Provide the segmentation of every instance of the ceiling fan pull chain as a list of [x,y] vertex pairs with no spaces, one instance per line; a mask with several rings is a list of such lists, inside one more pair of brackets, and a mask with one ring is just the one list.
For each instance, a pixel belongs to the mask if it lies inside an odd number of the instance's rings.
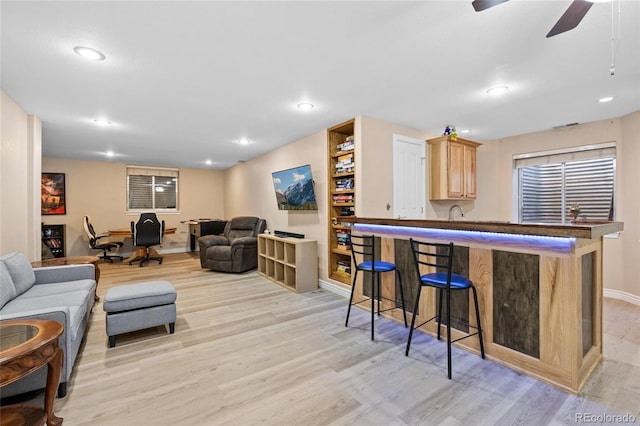
[[[615,75],[615,60],[621,36],[621,5],[620,0],[615,1],[617,2],[612,2],[611,7],[611,63],[609,69],[611,76]],[[615,7],[615,3],[619,4],[618,5],[618,11],[617,16],[618,20],[618,24],[617,28],[618,36],[617,41],[615,35],[615,22],[616,18]]]

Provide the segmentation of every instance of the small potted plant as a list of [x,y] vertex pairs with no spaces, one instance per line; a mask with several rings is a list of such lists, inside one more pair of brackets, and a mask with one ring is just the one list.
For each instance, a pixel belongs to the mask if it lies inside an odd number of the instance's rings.
[[571,222],[573,222],[577,221],[581,213],[580,205],[577,203],[575,203],[570,206],[569,213],[572,218]]

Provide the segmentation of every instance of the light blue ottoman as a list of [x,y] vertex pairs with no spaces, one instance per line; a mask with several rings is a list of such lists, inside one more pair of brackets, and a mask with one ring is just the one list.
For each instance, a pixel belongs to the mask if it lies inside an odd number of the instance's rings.
[[175,331],[176,313],[176,303],[177,293],[174,287],[167,281],[151,281],[140,283],[113,287],[108,290],[104,298],[103,307],[106,314],[106,332],[109,338],[109,347],[115,347],[116,335],[162,325],[169,324],[169,331],[172,335]]

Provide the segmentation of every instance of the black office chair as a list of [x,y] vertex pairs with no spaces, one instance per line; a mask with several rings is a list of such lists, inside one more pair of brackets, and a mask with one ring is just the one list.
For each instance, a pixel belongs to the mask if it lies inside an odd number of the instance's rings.
[[[376,299],[378,316],[383,312],[399,308],[396,300],[386,298],[382,296],[380,286],[380,273],[395,271],[398,281],[400,292],[404,323],[407,328],[406,313],[401,275],[395,264],[390,262],[375,260],[375,236],[371,235],[363,236],[349,235],[348,240],[352,255],[353,261],[356,266],[352,284],[351,292],[345,326],[348,326],[348,324],[351,306],[371,300],[371,340],[374,340],[374,324]],[[366,271],[371,273],[370,290],[370,297],[354,303],[353,300],[357,277],[359,271]],[[394,307],[382,310],[380,309],[381,299],[393,300],[396,304]],[[362,257],[362,261],[358,261],[358,257]]]
[[[162,243],[165,226],[165,221],[160,222],[155,213],[142,213],[137,223],[131,222],[131,231],[134,247],[143,247],[145,250],[145,255],[139,259],[141,268],[146,263],[152,260],[155,260],[162,264],[163,258],[156,253],[151,247]],[[134,261],[129,262],[130,266]]]
[[[419,278],[418,287],[410,330],[407,343],[405,355],[408,356],[412,337],[413,330],[435,319],[438,321],[437,337],[440,341],[442,317],[442,298],[444,292],[446,300],[447,355],[448,365],[448,378],[452,379],[451,366],[451,344],[455,342],[475,335],[479,335],[481,358],[485,358],[481,324],[478,305],[478,301],[476,289],[471,280],[464,276],[452,273],[454,244],[430,243],[417,241],[410,238],[410,243],[417,274]],[[476,325],[465,323],[467,327],[476,329],[476,331],[451,341],[451,322],[461,323],[462,321],[451,317],[451,291],[472,289],[476,315]],[[415,327],[421,291],[424,286],[434,287],[438,293],[438,308],[435,316]],[[436,268],[434,272],[421,274],[421,264],[430,268]]]
[[89,241],[91,249],[104,251],[102,255],[97,257],[103,260],[107,260],[112,264],[114,259],[123,260],[123,257],[118,255],[108,254],[112,249],[118,249],[123,246],[123,243],[118,241],[112,241],[108,240],[109,235],[108,233],[96,234],[93,227],[89,216],[83,216],[83,225]]

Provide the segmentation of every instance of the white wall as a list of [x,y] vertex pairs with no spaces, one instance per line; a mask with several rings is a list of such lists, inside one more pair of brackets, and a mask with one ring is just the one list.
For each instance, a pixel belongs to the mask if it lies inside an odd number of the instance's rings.
[[37,117],[29,115],[3,91],[1,91],[0,111],[1,115],[0,142],[0,254],[16,251],[23,252],[31,261],[39,259],[41,250],[40,239],[40,174],[41,152],[41,123]]

